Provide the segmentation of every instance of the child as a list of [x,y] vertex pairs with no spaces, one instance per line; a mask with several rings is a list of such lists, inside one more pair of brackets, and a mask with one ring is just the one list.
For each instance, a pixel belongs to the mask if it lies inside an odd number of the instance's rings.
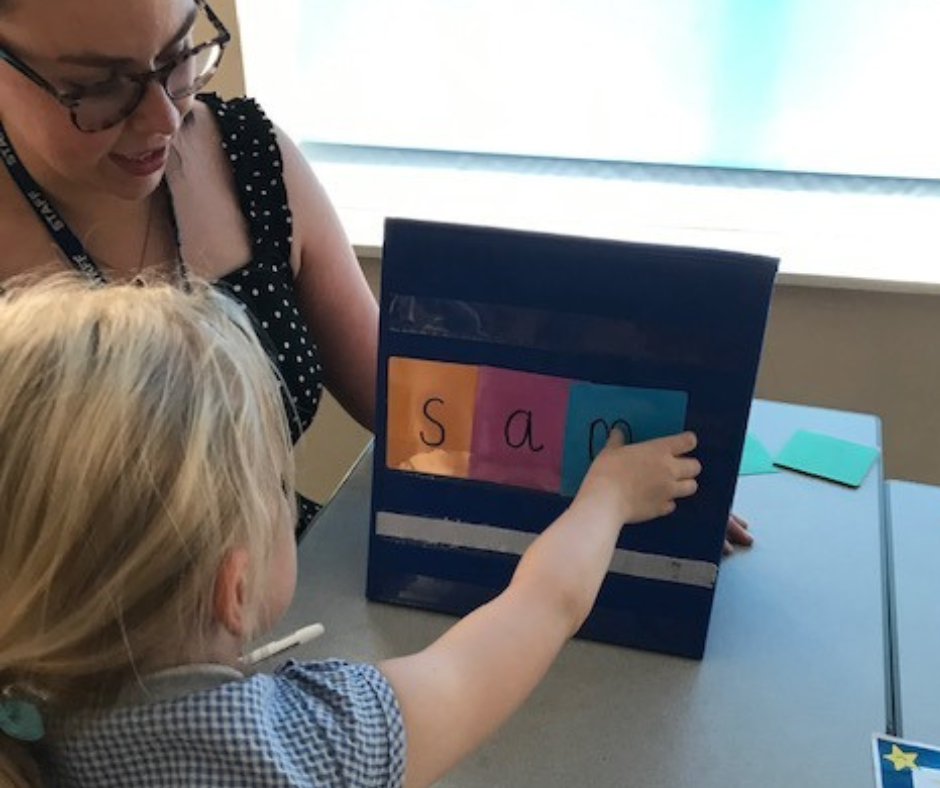
[[242,308],[200,282],[188,293],[162,284],[91,286],[80,281],[53,277],[33,286],[10,288],[0,299],[0,753],[0,785],[266,786],[270,785],[421,786],[430,785],[493,732],[527,697],[592,607],[622,524],[659,517],[696,490],[699,461],[686,456],[696,445],[691,432],[625,447],[617,431],[593,464],[570,508],[530,546],[503,594],[463,619],[422,652],[369,666],[343,662],[287,663],[272,674],[243,675],[238,661],[246,642],[272,627],[291,600],[296,578],[291,444],[276,378]]

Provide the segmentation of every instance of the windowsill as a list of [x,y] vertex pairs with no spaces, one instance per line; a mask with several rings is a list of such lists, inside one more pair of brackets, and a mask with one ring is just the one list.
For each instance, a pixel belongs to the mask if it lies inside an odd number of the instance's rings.
[[932,182],[707,170],[656,166],[558,162],[449,154],[359,151],[326,146],[308,146],[307,156],[332,199],[358,255],[363,259],[380,258],[385,217],[399,217],[518,228],[574,235],[738,250],[780,257],[779,283],[909,293],[940,293],[940,196],[940,184]]

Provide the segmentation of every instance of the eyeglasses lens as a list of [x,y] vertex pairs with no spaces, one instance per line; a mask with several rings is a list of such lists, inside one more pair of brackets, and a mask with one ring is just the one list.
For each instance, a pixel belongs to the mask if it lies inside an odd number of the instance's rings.
[[109,81],[107,88],[84,93],[77,104],[71,110],[77,126],[82,130],[91,132],[105,129],[116,124],[129,114],[138,103],[145,87],[122,76]]
[[167,76],[165,84],[168,95],[174,99],[184,98],[200,90],[214,74],[221,58],[222,48],[219,44],[212,44],[180,62]]

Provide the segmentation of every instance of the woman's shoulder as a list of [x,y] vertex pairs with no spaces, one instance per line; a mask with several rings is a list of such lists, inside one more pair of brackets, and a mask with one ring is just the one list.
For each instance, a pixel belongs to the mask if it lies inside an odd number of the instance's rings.
[[[282,166],[280,145],[275,127],[255,100],[247,97],[223,99],[216,94],[200,94],[193,108],[193,129],[200,141],[205,142],[211,136],[214,144],[220,144],[239,183],[244,181],[247,188],[251,186],[245,179],[262,175],[269,179],[273,177],[279,179]],[[203,122],[210,118],[215,120],[211,123]]]
[[268,130],[273,129],[271,122],[259,103],[253,97],[243,96],[224,98],[215,93],[202,93],[197,96],[197,101],[194,106],[194,111],[199,112],[199,108],[215,118],[217,123],[225,130],[229,127],[237,126],[252,125]]

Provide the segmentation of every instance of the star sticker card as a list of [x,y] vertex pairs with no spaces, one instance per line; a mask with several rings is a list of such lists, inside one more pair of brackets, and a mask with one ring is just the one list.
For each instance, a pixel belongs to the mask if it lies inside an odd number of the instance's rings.
[[874,735],[873,740],[873,757],[877,788],[940,788],[940,747],[919,743],[884,735]]

